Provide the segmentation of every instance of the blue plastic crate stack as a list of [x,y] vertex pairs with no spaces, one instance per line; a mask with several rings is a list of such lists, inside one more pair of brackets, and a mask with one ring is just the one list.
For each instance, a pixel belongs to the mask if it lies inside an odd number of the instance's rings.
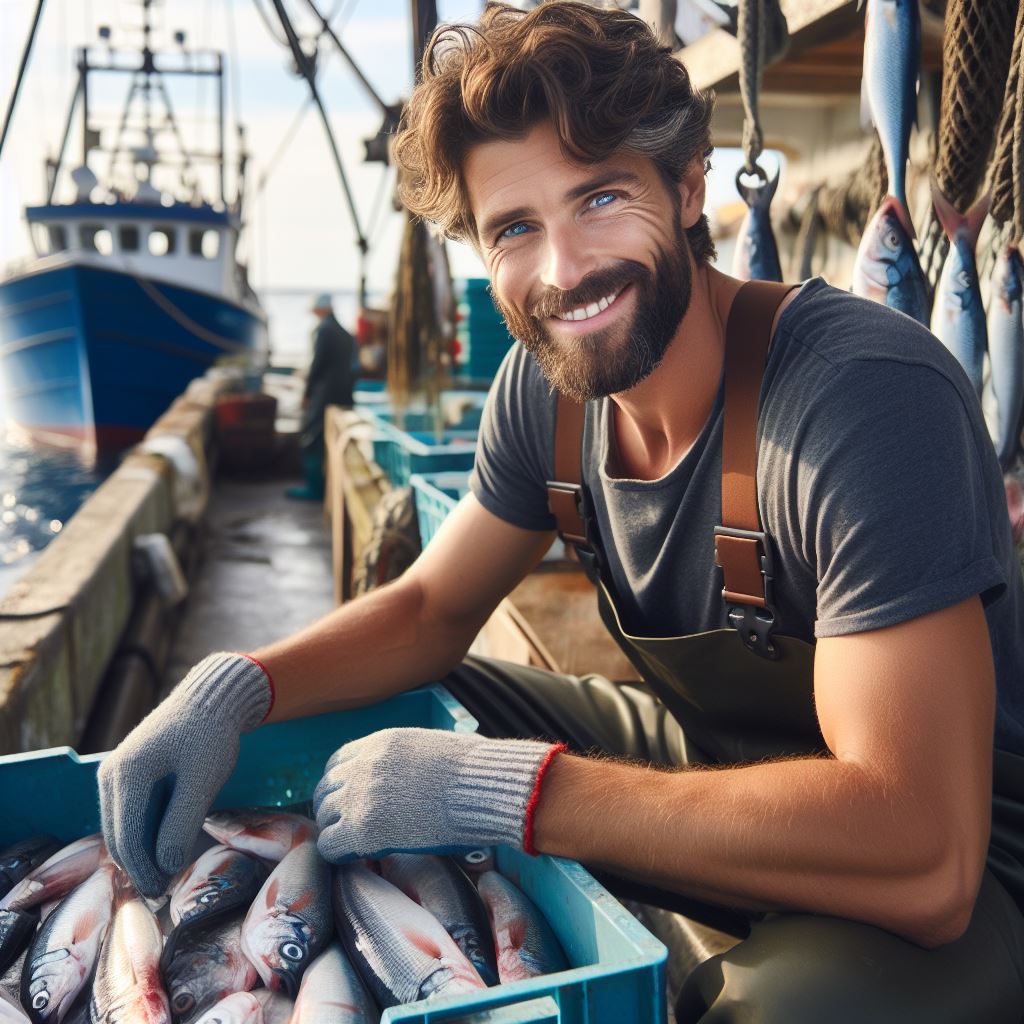
[[457,328],[457,339],[459,343],[459,352],[456,359],[456,373],[467,378],[492,380],[507,352],[514,342],[495,307],[487,290],[489,283],[487,278],[470,278],[465,281],[463,296],[458,308],[460,318]]

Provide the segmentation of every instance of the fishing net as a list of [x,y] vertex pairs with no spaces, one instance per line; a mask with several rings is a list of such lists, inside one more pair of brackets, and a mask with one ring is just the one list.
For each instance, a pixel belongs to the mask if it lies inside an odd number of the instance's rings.
[[872,141],[863,163],[852,171],[837,186],[821,188],[817,196],[817,209],[826,231],[846,241],[853,246],[857,246],[868,221],[885,196],[888,186],[888,180],[881,143],[878,133],[874,132]]

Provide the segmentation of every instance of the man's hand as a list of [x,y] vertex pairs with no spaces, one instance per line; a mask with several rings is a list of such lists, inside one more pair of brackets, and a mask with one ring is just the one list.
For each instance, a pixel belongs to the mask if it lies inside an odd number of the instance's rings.
[[344,745],[330,758],[313,798],[320,834],[318,845],[323,858],[335,863],[399,852],[450,852],[503,843],[532,852],[532,814],[545,770],[564,745],[520,740],[494,740],[470,734],[411,728],[387,729]]
[[266,716],[273,702],[272,684],[259,663],[239,654],[221,653],[208,656],[101,763],[98,776],[103,835],[108,849],[143,895],[154,897],[163,893],[171,876],[187,862],[209,808],[237,762],[240,734],[257,726]]

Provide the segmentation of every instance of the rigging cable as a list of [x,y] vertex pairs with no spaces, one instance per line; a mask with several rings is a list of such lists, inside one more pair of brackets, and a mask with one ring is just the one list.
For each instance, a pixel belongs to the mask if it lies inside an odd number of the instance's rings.
[[37,6],[17,74],[13,91],[5,116],[2,131],[0,131],[0,154],[2,154],[3,148],[13,116],[15,107],[41,18],[45,0],[37,0]]

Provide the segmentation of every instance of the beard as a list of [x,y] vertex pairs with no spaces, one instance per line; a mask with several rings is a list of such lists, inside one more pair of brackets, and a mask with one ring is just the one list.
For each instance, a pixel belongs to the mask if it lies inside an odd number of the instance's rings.
[[[534,357],[551,387],[577,403],[630,390],[650,375],[661,362],[689,306],[692,290],[692,271],[687,255],[687,242],[681,228],[676,228],[676,247],[658,252],[653,269],[633,260],[621,260],[588,275],[572,290],[548,289],[527,313],[494,297],[494,303],[505,320],[508,330]],[[630,285],[636,291],[633,319],[573,337],[556,337],[546,328],[546,319],[593,303]]]

